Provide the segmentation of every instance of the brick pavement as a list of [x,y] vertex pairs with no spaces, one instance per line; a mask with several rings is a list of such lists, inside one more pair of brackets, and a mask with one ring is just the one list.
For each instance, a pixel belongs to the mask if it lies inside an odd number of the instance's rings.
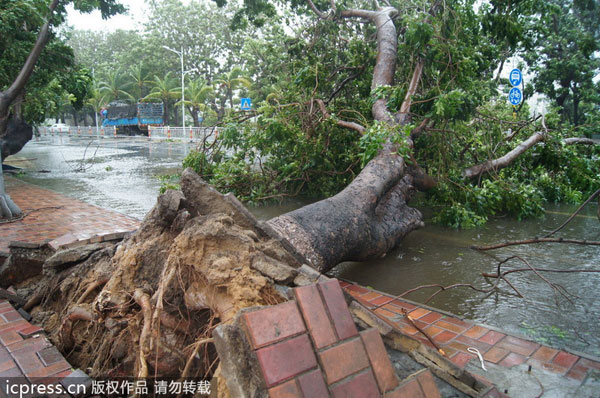
[[398,379],[378,331],[374,328],[358,332],[347,306],[339,282],[334,279],[294,289],[294,300],[275,306],[267,307],[244,313],[242,319],[250,344],[256,355],[270,398],[299,398],[344,397],[349,398],[388,397],[439,398],[440,394],[429,370],[424,370],[402,382]]
[[5,181],[7,192],[24,213],[25,217],[21,220],[9,223],[0,223],[0,253],[7,254],[10,241],[17,241],[38,244],[43,243],[47,240],[62,238],[58,243],[71,243],[75,242],[84,243],[100,237],[106,237],[114,239],[138,228],[141,221],[120,213],[98,207],[24,182],[10,177],[5,177]]
[[66,378],[78,377],[79,382],[92,382],[80,371],[74,371],[57,349],[49,341],[41,328],[31,324],[22,317],[21,313],[14,309],[12,305],[6,300],[0,300],[0,380],[4,380],[0,387],[0,397],[11,397],[16,395],[7,390],[11,384],[27,385],[43,383],[59,383]]
[[412,336],[428,346],[433,346],[423,334],[407,321],[403,311],[407,312],[417,326],[423,330],[444,350],[451,361],[463,369],[471,359],[477,360],[477,356],[467,351],[468,346],[477,348],[483,356],[484,360],[507,368],[525,363],[535,368],[543,369],[571,379],[582,381],[590,369],[600,370],[600,360],[541,345],[533,341],[509,335],[500,331],[459,319],[408,301],[396,299],[389,295],[347,282],[341,281],[341,285],[344,290],[380,317],[394,324],[400,332]]

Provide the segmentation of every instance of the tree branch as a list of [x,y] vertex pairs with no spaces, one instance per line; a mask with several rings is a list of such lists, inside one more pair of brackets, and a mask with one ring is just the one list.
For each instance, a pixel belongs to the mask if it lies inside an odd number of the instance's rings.
[[[337,125],[357,131],[361,134],[364,134],[367,129],[358,123],[340,120],[336,118],[331,119],[334,119]],[[325,105],[324,101],[321,99],[316,99],[316,101],[319,106],[321,112],[325,118],[332,118],[328,112]]]
[[317,16],[321,19],[327,19],[327,14],[326,14],[319,10],[313,2],[312,0],[307,0],[309,6]]
[[51,17],[60,0],[53,0],[50,5],[48,18],[42,27],[39,33],[35,44],[17,77],[13,82],[9,88],[0,94],[0,117],[5,116],[11,103],[12,103],[24,87],[30,76],[39,58],[48,38],[49,29],[51,24]]
[[483,246],[471,246],[471,248],[476,250],[483,251],[491,250],[505,247],[510,246],[527,244],[544,243],[563,243],[585,245],[600,246],[600,241],[577,240],[573,239],[553,238],[533,238],[531,239],[512,241],[506,242],[493,245]]
[[594,145],[600,145],[600,140],[596,140],[588,138],[580,137],[570,137],[572,138],[568,138],[564,139],[564,143],[567,145],[577,144]]
[[424,66],[424,60],[420,58],[415,66],[411,80],[406,94],[402,103],[399,111],[395,117],[397,123],[402,124],[406,124],[412,101],[412,97],[415,93],[419,82],[421,77]]
[[522,154],[530,148],[545,138],[547,134],[540,132],[536,132],[524,141],[515,148],[503,156],[493,160],[489,160],[484,163],[471,167],[463,171],[463,176],[469,178],[475,177],[493,170],[495,171],[507,167]]

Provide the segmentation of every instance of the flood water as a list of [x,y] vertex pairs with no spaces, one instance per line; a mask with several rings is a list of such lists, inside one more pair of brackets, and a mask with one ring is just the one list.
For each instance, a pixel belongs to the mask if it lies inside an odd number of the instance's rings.
[[[534,267],[567,270],[583,270],[600,269],[600,247],[559,244],[545,244],[514,246],[483,253],[470,249],[471,245],[482,245],[541,236],[561,224],[577,206],[548,205],[546,216],[542,219],[519,222],[509,218],[493,219],[483,227],[457,231],[428,224],[425,228],[410,234],[398,249],[381,259],[364,263],[345,263],[338,266],[331,274],[395,295],[421,285],[467,283],[486,289],[492,283],[481,276],[482,272],[495,273],[499,261],[516,254]],[[6,163],[21,167],[24,172],[17,175],[20,179],[73,197],[141,219],[154,205],[160,184],[157,176],[177,173],[181,168],[181,161],[195,145],[190,143],[149,141],[144,138],[107,138],[92,142],[88,139],[70,137],[44,137],[30,142],[17,155],[8,158]],[[571,298],[572,302],[555,293],[551,287],[532,272],[512,273],[506,277],[525,297],[520,299],[505,282],[500,282],[498,289],[488,295],[465,288],[457,288],[440,293],[428,304],[472,320],[524,335],[543,343],[600,356],[600,273],[542,273],[551,281],[560,285],[576,296]],[[600,240],[600,223],[596,215],[597,205],[593,202],[556,236],[575,239]],[[303,200],[294,200],[282,205],[251,209],[258,218],[267,219],[305,204]],[[425,301],[436,290],[428,289],[409,294],[406,298],[420,302]],[[503,266],[503,270],[528,267],[523,263],[513,260]]]

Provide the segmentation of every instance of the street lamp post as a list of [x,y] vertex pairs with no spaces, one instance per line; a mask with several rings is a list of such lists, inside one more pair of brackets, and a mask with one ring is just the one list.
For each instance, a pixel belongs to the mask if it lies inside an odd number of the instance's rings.
[[184,77],[186,73],[190,72],[191,71],[185,72],[184,71],[183,46],[182,48],[181,46],[181,51],[178,51],[170,48],[166,46],[161,46],[165,49],[175,53],[179,55],[180,56],[181,68],[181,86],[182,108],[182,125],[184,132],[185,130],[185,115],[184,94]]

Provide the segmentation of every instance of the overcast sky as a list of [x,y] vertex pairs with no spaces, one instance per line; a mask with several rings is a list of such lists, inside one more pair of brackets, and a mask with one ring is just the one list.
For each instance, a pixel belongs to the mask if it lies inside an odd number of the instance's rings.
[[68,12],[67,20],[67,24],[79,30],[112,31],[119,29],[134,29],[140,26],[140,22],[144,22],[145,16],[145,5],[144,0],[120,0],[120,2],[128,8],[128,13],[115,16],[107,20],[102,19],[98,10],[88,14],[83,14],[75,11],[70,4],[67,8]]

